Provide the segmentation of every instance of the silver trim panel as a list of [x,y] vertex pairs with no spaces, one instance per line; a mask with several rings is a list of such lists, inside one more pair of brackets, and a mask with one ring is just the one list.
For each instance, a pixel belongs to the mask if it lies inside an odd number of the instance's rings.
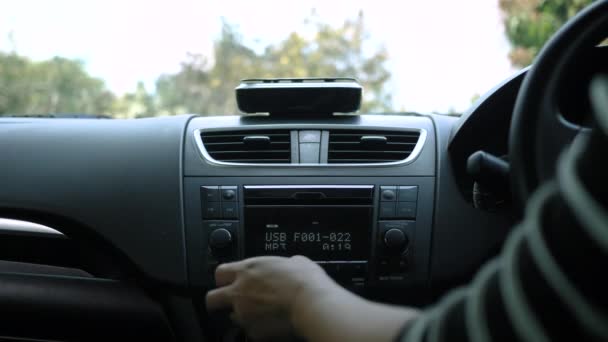
[[[260,167],[277,167],[281,168],[285,167],[290,168],[294,167],[315,168],[323,168],[328,167],[332,168],[349,167],[378,167],[401,166],[412,163],[418,157],[424,146],[427,136],[427,130],[420,128],[406,128],[402,129],[393,127],[378,126],[368,128],[388,131],[405,132],[419,132],[420,134],[416,145],[409,156],[405,159],[401,161],[380,163],[334,163],[330,164],[326,163],[309,164],[305,163],[297,164],[285,163],[281,164],[275,163],[243,163],[223,162],[212,158],[205,148],[201,137],[201,133],[206,132],[227,132],[237,130],[233,127],[204,129],[195,129],[193,133],[195,143],[201,156],[209,163],[213,165],[220,166],[249,167],[253,166]],[[292,125],[289,129],[283,126],[267,125],[260,125],[243,127],[239,127],[238,130],[251,130],[284,129],[288,131],[314,129],[327,131],[337,129],[350,130],[361,130],[357,127],[348,127],[348,125],[332,124],[327,125],[307,124],[300,124],[298,125]]]
[[52,228],[46,226],[31,222],[19,220],[0,218],[0,234],[19,235],[31,235],[49,237],[58,237],[65,238],[65,235],[58,231]]

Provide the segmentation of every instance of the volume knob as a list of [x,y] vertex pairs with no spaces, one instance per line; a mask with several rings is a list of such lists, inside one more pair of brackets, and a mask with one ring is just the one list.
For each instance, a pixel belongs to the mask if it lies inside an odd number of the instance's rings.
[[220,228],[215,230],[211,232],[209,239],[209,247],[213,250],[218,250],[229,246],[232,242],[232,234],[228,230],[224,228]]
[[399,252],[403,251],[408,246],[409,240],[405,233],[399,229],[393,228],[385,232],[384,237],[384,243],[389,250]]

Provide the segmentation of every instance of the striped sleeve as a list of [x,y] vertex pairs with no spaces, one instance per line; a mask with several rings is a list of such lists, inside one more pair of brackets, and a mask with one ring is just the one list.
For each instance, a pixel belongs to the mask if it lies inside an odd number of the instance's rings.
[[557,180],[543,186],[530,200],[524,220],[512,231],[499,256],[485,265],[468,286],[451,291],[448,295],[414,321],[410,322],[399,338],[400,341],[414,342],[423,341],[525,341],[543,342],[565,340],[590,341],[608,341],[608,278],[605,274],[608,264],[608,211],[598,196],[588,189],[578,175],[575,161],[582,153],[585,142],[581,140],[574,143],[571,150],[560,159]]

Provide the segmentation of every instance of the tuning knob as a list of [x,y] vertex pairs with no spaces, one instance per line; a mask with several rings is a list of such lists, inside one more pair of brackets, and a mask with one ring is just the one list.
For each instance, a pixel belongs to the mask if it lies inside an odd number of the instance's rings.
[[226,248],[232,244],[232,234],[227,229],[221,228],[215,230],[211,232],[209,240],[209,247],[214,251],[220,250]]
[[409,242],[409,239],[403,231],[399,229],[393,228],[385,232],[384,237],[384,243],[390,251],[401,252],[405,250]]

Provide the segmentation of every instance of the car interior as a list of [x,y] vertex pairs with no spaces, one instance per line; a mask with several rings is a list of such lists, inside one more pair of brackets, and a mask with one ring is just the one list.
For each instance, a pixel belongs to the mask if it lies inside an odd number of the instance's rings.
[[469,282],[479,269],[500,252],[508,235],[524,215],[530,198],[540,185],[554,177],[559,156],[576,139],[596,131],[589,89],[593,79],[608,72],[608,46],[600,45],[608,33],[608,1],[596,1],[563,26],[545,46],[531,67],[521,70],[486,93],[461,117],[432,114],[400,113],[377,115],[358,112],[364,88],[354,78],[276,79],[249,79],[235,85],[235,98],[244,115],[212,116],[184,115],[137,119],[2,117],[0,125],[0,339],[20,341],[97,341],[120,340],[196,341],[247,341],[246,335],[230,320],[228,312],[208,313],[205,307],[205,294],[214,287],[214,270],[222,263],[263,255],[305,255],[320,265],[333,279],[354,293],[379,302],[424,308],[434,303],[451,290]]

